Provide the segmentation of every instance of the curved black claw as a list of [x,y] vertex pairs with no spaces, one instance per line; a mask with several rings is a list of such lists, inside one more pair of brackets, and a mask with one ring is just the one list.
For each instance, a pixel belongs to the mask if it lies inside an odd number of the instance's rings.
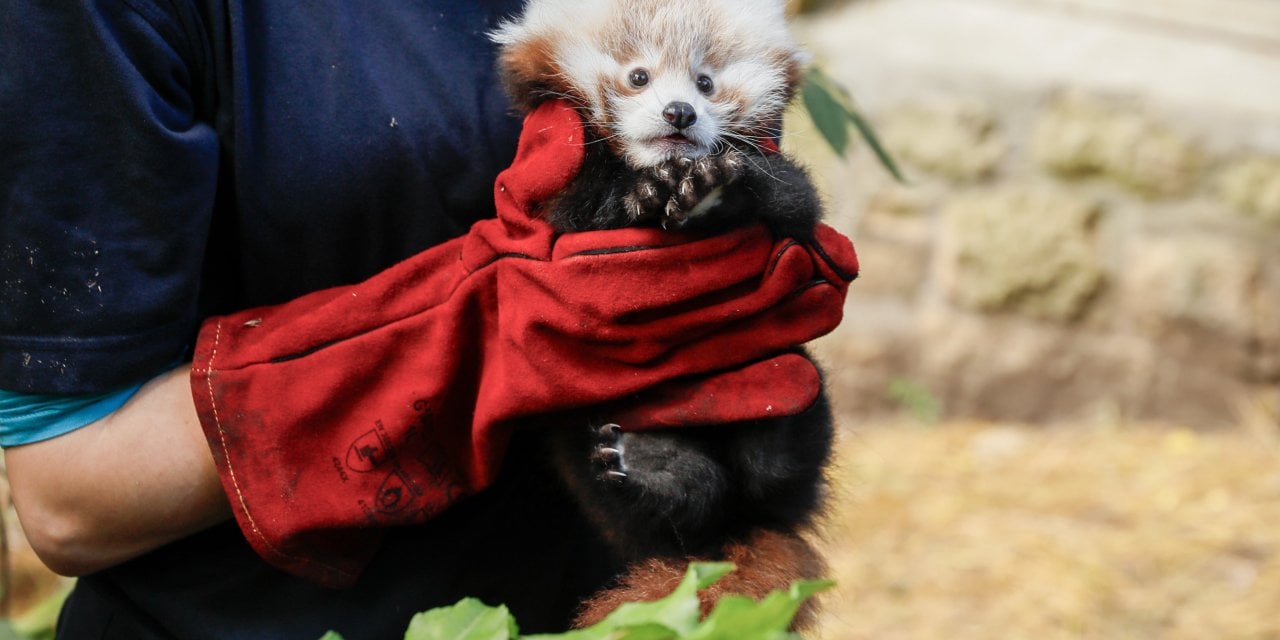
[[602,446],[595,449],[592,455],[594,461],[608,465],[616,465],[620,463],[621,459],[621,450],[612,447]]
[[621,483],[627,476],[623,455],[624,449],[621,443],[622,431],[619,425],[610,423],[602,426],[596,430],[597,441],[590,455],[591,461],[599,470],[599,478],[603,481],[614,483]]

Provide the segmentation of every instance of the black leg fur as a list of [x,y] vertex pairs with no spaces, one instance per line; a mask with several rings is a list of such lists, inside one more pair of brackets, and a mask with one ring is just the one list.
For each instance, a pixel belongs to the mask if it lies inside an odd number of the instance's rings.
[[616,424],[598,428],[557,428],[552,436],[557,471],[570,488],[583,512],[599,527],[608,541],[625,557],[634,559],[658,555],[677,555],[711,551],[724,537],[732,471],[708,429],[696,434],[677,431],[630,433],[618,431]]
[[[807,412],[790,417],[700,428],[628,433],[609,425],[552,429],[554,464],[581,508],[622,556],[636,560],[658,557],[713,557],[732,540],[745,540],[761,529],[793,533],[804,527],[819,508],[823,489],[823,472],[830,450],[833,421],[824,395]],[[675,159],[652,169],[634,170],[614,155],[606,144],[588,144],[582,173],[548,211],[548,220],[562,232],[649,226],[718,232],[755,221],[764,221],[779,235],[809,240],[822,210],[805,172],[786,157],[731,148],[720,154],[697,159]]]

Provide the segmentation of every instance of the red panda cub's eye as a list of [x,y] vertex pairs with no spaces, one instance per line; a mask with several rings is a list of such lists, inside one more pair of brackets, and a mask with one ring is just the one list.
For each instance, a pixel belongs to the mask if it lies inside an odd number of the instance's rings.
[[711,78],[706,75],[699,75],[696,81],[696,85],[699,91],[706,95],[710,95],[714,90],[714,84]]
[[630,72],[628,80],[631,86],[635,88],[639,88],[648,84],[649,80],[649,75],[647,70],[642,68],[636,68]]

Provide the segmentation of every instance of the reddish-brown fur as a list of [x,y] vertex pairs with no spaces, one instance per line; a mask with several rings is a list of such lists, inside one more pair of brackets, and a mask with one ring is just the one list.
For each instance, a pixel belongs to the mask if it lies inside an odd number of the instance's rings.
[[522,43],[520,46],[504,48],[499,61],[504,72],[500,76],[506,92],[516,106],[528,112],[538,103],[543,100],[548,92],[563,93],[572,89],[565,81],[555,85],[550,84],[560,77],[558,72],[559,66],[555,59],[553,43],[545,39],[537,39]]
[[[612,588],[599,592],[584,603],[575,621],[574,628],[582,628],[597,623],[623,603],[633,601],[652,601],[668,595],[682,581],[690,560],[712,560],[733,562],[737,569],[700,594],[703,615],[708,614],[718,599],[724,595],[737,593],[760,599],[773,590],[785,589],[796,580],[823,578],[826,567],[822,558],[809,542],[799,534],[757,530],[748,541],[729,543],[719,557],[686,559],[668,558],[651,558],[634,563]],[[810,599],[800,610],[793,623],[793,629],[802,630],[811,626],[816,616],[816,607]]]

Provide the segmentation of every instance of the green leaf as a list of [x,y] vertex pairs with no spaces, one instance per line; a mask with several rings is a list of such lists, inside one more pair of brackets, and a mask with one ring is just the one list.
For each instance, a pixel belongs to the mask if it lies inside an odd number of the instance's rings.
[[611,639],[624,640],[677,640],[682,637],[662,624],[633,624],[609,633],[613,635],[605,636]]
[[679,640],[682,636],[663,625],[654,623],[649,624],[641,623],[636,623],[613,629],[605,629],[600,624],[586,629],[573,630],[565,633],[525,636],[521,636],[519,640]]
[[905,183],[906,180],[896,162],[884,147],[871,126],[858,112],[851,108],[846,111],[846,115],[872,150],[879,161],[899,183]]
[[540,634],[519,636],[520,640],[606,640],[610,638],[607,632],[599,631],[594,631],[590,629],[581,629],[577,630],[572,630],[564,633]]
[[853,105],[852,97],[844,87],[828,76],[818,66],[812,66],[807,69],[802,92],[802,99],[820,133],[838,155],[843,156],[848,142],[847,125],[853,125],[884,167],[899,183],[906,183],[905,178],[896,162],[886,149],[870,124]]
[[515,621],[505,606],[490,607],[475,598],[467,598],[450,607],[444,607],[417,614],[411,621],[404,640],[510,640],[519,636]]
[[[596,625],[589,628],[572,630],[562,633],[540,634],[519,636],[520,640],[615,640],[625,637],[626,630],[606,630]],[[663,632],[671,633],[668,629],[662,627]],[[666,638],[673,636],[658,636]]]
[[21,636],[15,631],[7,620],[0,619],[0,640],[23,640]]
[[844,156],[849,140],[846,111],[825,85],[815,80],[811,73],[801,87],[802,101],[819,133],[837,155]]
[[789,597],[800,601],[804,601],[819,593],[829,590],[836,586],[836,582],[832,580],[803,580],[792,583],[789,590]]
[[[800,640],[787,630],[799,607],[807,598],[833,584],[825,581],[804,581],[793,583],[788,591],[775,591],[758,603],[744,596],[723,597],[705,621],[700,621],[700,607],[697,592],[710,586],[735,568],[729,563],[691,563],[682,582],[668,596],[652,602],[624,604],[597,625],[560,634],[525,636],[519,640]],[[505,607],[490,607],[473,598],[467,598],[451,607],[434,609],[414,616],[404,640],[513,640],[519,638],[516,622]],[[342,640],[342,636],[331,631],[319,640]]]
[[685,580],[689,580],[689,575],[694,575],[696,579],[696,591],[704,590],[735,570],[735,564],[728,562],[691,562],[688,569]]
[[788,629],[800,607],[808,598],[821,591],[830,588],[834,583],[827,581],[799,581],[792,584],[787,591],[775,590],[758,602],[744,596],[728,596],[720,599],[715,608],[696,632],[687,636],[687,640],[779,640],[792,637]]
[[[701,563],[695,562],[690,564],[683,580],[668,596],[652,602],[634,603],[625,603],[599,623],[587,629],[596,632],[608,632],[635,627],[659,625],[669,631],[670,636],[636,636],[641,638],[684,637],[698,627],[700,615],[700,605],[697,592],[711,585],[734,569],[732,563]],[[615,638],[630,638],[628,635],[608,635],[600,637]],[[645,630],[646,635],[654,630]]]

